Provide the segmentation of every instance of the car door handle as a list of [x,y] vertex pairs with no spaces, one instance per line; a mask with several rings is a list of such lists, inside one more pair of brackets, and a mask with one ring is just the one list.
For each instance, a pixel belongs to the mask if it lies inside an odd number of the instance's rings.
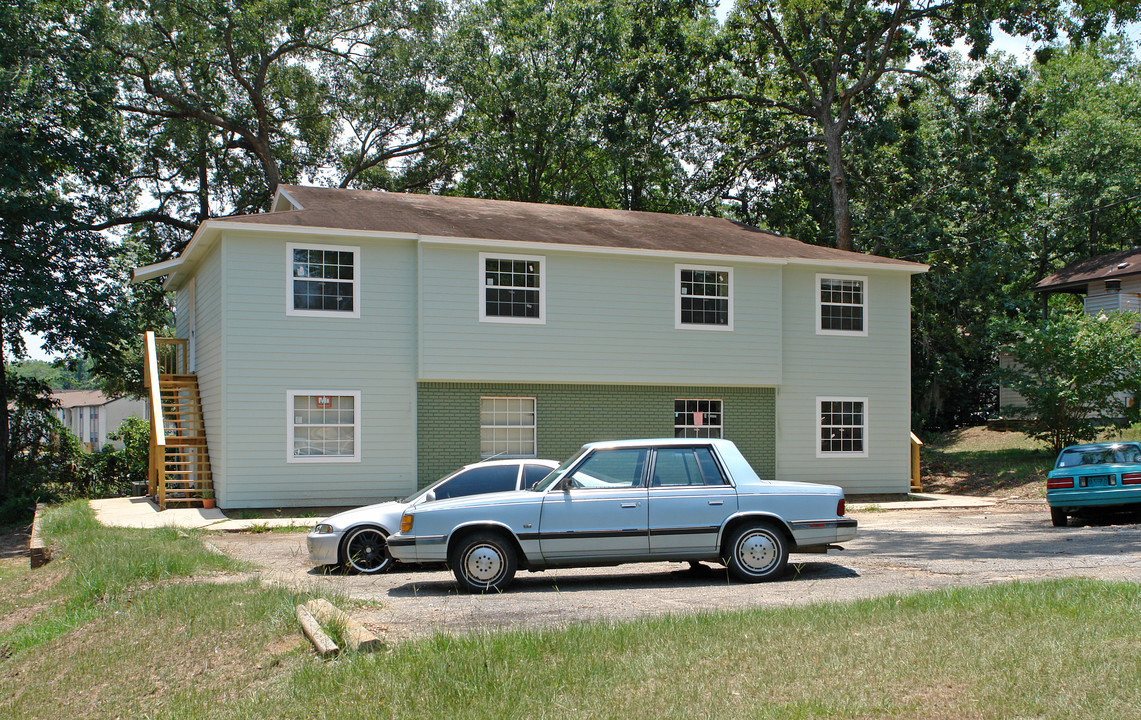
[[709,500],[707,505],[714,506],[720,506],[724,504],[724,500]]
[[621,507],[624,508],[636,508],[641,504],[638,502],[633,502],[631,503],[621,503]]

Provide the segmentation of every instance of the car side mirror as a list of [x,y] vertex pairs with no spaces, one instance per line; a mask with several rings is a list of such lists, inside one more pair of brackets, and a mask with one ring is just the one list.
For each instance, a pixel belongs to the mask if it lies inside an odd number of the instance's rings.
[[436,500],[436,496],[435,491],[429,491],[424,498],[426,502],[431,502]]
[[569,492],[574,486],[574,482],[571,476],[569,474],[560,481],[560,489],[565,492]]

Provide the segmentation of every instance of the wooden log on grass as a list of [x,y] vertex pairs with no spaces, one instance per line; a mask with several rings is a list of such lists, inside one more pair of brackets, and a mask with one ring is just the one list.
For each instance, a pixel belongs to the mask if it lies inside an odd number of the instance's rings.
[[304,633],[314,646],[319,655],[323,657],[330,657],[335,655],[339,652],[339,648],[325,632],[315,618],[304,605],[296,605],[296,613]]
[[51,548],[45,544],[42,535],[42,517],[46,507],[43,503],[38,503],[36,507],[29,544],[30,565],[32,569],[41,567],[51,560]]
[[360,652],[372,652],[384,650],[385,644],[377,636],[368,630],[360,623],[324,599],[318,598],[309,601],[305,607],[322,623],[326,625],[335,623],[344,629],[343,640],[350,650]]

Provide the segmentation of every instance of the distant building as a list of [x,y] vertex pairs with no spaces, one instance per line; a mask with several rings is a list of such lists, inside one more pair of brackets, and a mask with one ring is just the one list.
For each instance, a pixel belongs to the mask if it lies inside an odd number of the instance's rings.
[[[1094,316],[1118,311],[1141,312],[1141,248],[1132,248],[1072,262],[1053,274],[1037,282],[1032,289],[1044,302],[1049,294],[1064,293],[1082,296],[1084,312]],[[1025,407],[1026,400],[1010,388],[999,386],[999,414],[1007,407]],[[1004,369],[1015,364],[1009,353],[1000,352],[999,365]],[[1132,406],[1134,398],[1124,396],[1127,405]]]
[[125,419],[132,416],[150,420],[145,401],[126,397],[111,399],[99,390],[55,390],[52,395],[60,404],[54,413],[67,428],[73,432],[87,450],[96,452],[109,443],[122,450],[123,442],[108,440],[108,433],[114,432]]

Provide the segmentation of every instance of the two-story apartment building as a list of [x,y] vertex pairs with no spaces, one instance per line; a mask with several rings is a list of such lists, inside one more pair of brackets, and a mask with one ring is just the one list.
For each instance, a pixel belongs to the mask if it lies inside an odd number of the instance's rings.
[[200,388],[214,487],[222,507],[353,504],[406,494],[466,462],[505,456],[567,457],[586,441],[631,437],[718,436],[734,439],[762,477],[837,483],[852,493],[908,492],[909,483],[910,377],[910,281],[924,265],[813,246],[723,219],[459,198],[282,185],[268,214],[206,220],[179,258],[135,270],[136,282],[165,276],[167,288],[176,292],[177,335],[188,340],[190,362]]

